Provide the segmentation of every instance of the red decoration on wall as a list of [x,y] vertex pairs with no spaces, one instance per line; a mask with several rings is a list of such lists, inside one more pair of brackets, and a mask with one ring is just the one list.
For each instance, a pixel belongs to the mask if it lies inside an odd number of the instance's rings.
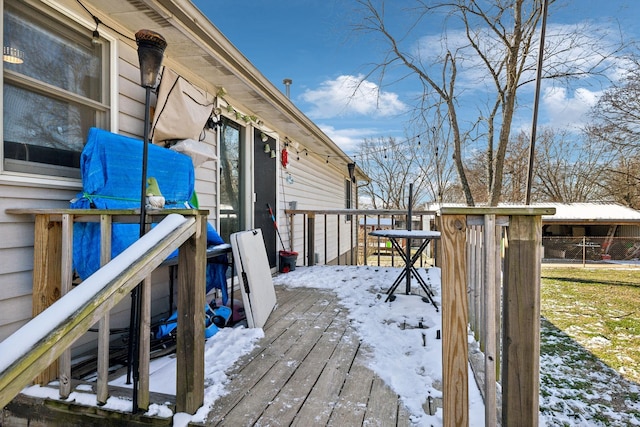
[[282,166],[286,168],[288,164],[288,153],[286,149],[287,148],[283,148],[281,152],[281,162]]

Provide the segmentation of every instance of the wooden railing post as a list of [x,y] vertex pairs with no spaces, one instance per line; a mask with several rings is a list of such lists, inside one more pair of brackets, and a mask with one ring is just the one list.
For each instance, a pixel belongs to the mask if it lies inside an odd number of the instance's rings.
[[[62,222],[52,221],[49,215],[37,215],[35,219],[34,238],[34,258],[32,304],[32,316],[35,317],[61,297],[61,284],[60,280],[61,274]],[[46,369],[41,372],[35,379],[36,384],[45,385],[58,377],[58,361],[56,360]]]
[[468,318],[466,272],[466,215],[443,215],[441,219],[442,279],[442,346],[443,374],[443,419],[445,427],[463,427],[469,425],[468,373],[468,355],[467,332]]
[[312,266],[315,265],[315,214],[312,213],[307,216],[307,246],[308,266]]
[[[443,267],[442,266],[442,248],[441,239],[440,241],[436,240],[435,243],[436,243],[435,248],[435,266],[439,268]],[[438,215],[435,219],[435,230],[437,231],[441,231],[442,229],[442,217]]]
[[328,219],[329,221],[328,215],[324,215],[323,218],[324,235],[323,233],[324,250],[323,255],[324,253],[324,263],[326,264],[327,260],[329,259],[328,256],[328,241],[327,237],[328,227]]
[[540,309],[541,217],[532,215],[524,216],[511,216],[508,231],[508,248],[506,252],[503,292],[504,316],[503,327],[502,426],[538,426],[539,410]]
[[197,215],[196,219],[198,225],[196,233],[183,243],[179,250],[178,271],[178,315],[176,357],[176,411],[194,414],[204,401],[204,331],[205,321],[204,317],[206,278],[206,215]]
[[485,250],[484,263],[484,276],[485,280],[483,297],[484,303],[483,333],[484,351],[484,365],[485,379],[484,383],[485,419],[485,426],[497,425],[496,365],[499,354],[496,345],[496,324],[495,320],[498,300],[495,293],[497,272],[495,259],[501,257],[496,249],[496,214],[485,214],[484,219],[484,246]]
[[[62,240],[61,263],[61,296],[63,296],[71,290],[73,277],[73,269],[72,265],[73,253],[73,215],[69,214],[62,214]],[[59,359],[59,393],[61,398],[66,399],[71,394],[71,351],[69,347],[61,355]]]
[[[108,312],[100,321],[99,326],[98,349],[97,372],[96,398],[99,405],[104,405],[109,397],[108,388],[109,358],[110,324],[110,315]],[[105,214],[100,215],[101,245],[101,253],[100,255],[101,267],[105,265],[111,260],[112,238],[112,216]]]
[[[290,213],[288,218],[289,224],[288,236],[289,238],[289,250],[294,251],[294,222],[295,214],[291,213]],[[282,248],[285,249],[287,248]]]
[[[336,252],[337,265],[341,265],[341,242],[340,237],[341,233],[340,220],[340,216],[341,215],[337,214],[337,237],[336,241],[337,245]],[[325,233],[324,239],[326,242],[326,231]],[[325,218],[326,220],[326,216],[325,214]],[[326,256],[325,259],[326,261]]]

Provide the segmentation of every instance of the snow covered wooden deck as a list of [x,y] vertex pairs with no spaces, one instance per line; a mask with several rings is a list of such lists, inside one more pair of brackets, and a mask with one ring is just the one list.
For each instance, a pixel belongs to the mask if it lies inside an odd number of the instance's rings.
[[240,360],[235,370],[229,374],[232,381],[226,386],[230,393],[216,401],[207,421],[207,425],[231,425],[238,426],[261,425],[297,425],[306,426],[341,425],[356,426],[365,425],[410,426],[409,415],[395,393],[367,367],[364,361],[368,350],[363,347],[333,292],[308,288],[289,288],[278,286],[277,290],[278,306],[264,327],[265,336],[251,353]]

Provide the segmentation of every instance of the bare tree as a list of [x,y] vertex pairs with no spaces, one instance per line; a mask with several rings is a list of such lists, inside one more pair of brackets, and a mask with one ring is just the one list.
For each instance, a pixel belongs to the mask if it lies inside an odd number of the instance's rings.
[[586,131],[587,136],[594,141],[600,141],[612,152],[618,156],[604,168],[605,173],[601,181],[609,196],[615,201],[636,209],[640,209],[640,197],[638,185],[640,181],[640,59],[637,55],[626,56],[627,64],[627,69],[623,79],[606,90],[590,113],[592,120]]
[[[520,132],[510,143],[507,149],[504,162],[504,170],[502,200],[504,202],[517,203],[523,201],[526,189],[529,143],[529,136],[524,132]],[[476,150],[465,162],[465,169],[466,173],[469,178],[470,186],[474,199],[478,203],[484,204],[488,203],[486,189],[489,184],[487,181],[486,166],[490,154],[485,151]]]
[[[545,128],[538,136],[536,145],[535,162],[537,166],[535,172],[532,193],[532,200],[538,202],[557,202],[561,203],[584,202],[596,200],[601,201],[631,201],[637,198],[632,183],[638,180],[633,173],[640,165],[625,161],[623,166],[619,164],[621,160],[615,151],[610,150],[607,144],[589,139],[577,140],[574,135],[566,131],[561,131]],[[519,203],[523,200],[526,189],[528,158],[530,134],[521,130],[510,142],[504,161],[503,202]],[[483,203],[486,196],[482,191],[485,185],[486,175],[482,173],[487,153],[478,151],[468,160],[466,172],[470,179],[472,193],[478,202]]]
[[640,209],[640,158],[636,156],[627,157],[623,156],[618,156],[615,163],[609,168],[605,170],[605,175],[603,178],[603,185],[606,189],[609,197],[613,201],[635,209]]
[[[416,0],[416,6],[411,11],[414,22],[409,22],[403,35],[386,26],[385,6],[392,3],[381,1],[379,7],[371,0],[357,0],[365,13],[365,20],[357,28],[380,36],[388,48],[386,55],[365,78],[378,74],[381,88],[383,81],[416,78],[422,86],[423,93],[417,107],[419,116],[425,116],[425,109],[445,106],[453,149],[453,158],[466,204],[475,205],[474,192],[465,168],[465,149],[470,143],[481,139],[487,141],[483,151],[486,199],[490,205],[497,205],[502,196],[505,161],[519,89],[534,80],[537,28],[541,13],[541,0],[487,0],[483,1],[463,0],[437,2]],[[607,65],[604,59],[611,55],[611,48],[603,53],[592,36],[577,30],[573,33],[546,37],[544,78],[557,80],[603,72]],[[444,29],[438,47],[433,39],[428,52],[408,43],[414,39],[410,35],[421,30],[420,22],[425,16],[440,17]],[[392,78],[398,68],[404,69],[406,75]],[[568,53],[579,47],[584,54],[572,56]],[[469,107],[476,108],[475,116],[469,117]],[[466,92],[472,92],[474,96],[466,96]],[[584,51],[590,53],[587,61]],[[472,183],[479,182],[475,176]]]
[[611,196],[606,184],[607,171],[616,158],[616,154],[607,148],[607,144],[589,139],[579,142],[571,135],[566,132],[559,132],[545,129],[537,144],[536,160],[537,166],[533,195],[533,199],[537,201],[549,201],[565,203],[594,201],[611,201]]
[[428,181],[428,188],[430,195],[430,199],[438,203],[460,201],[459,194],[456,190],[455,173],[456,175],[455,167],[453,163],[450,149],[450,145],[445,142],[450,138],[447,132],[449,128],[443,125],[443,120],[439,119],[433,123],[437,124],[424,134],[426,143],[423,142],[424,149],[423,154],[423,161],[421,164],[422,173],[431,178]]
[[364,140],[360,145],[355,158],[358,164],[367,174],[370,178],[369,183],[359,189],[360,196],[370,199],[370,203],[374,209],[407,209],[409,183],[413,183],[413,200],[416,205],[424,201],[428,187],[427,174],[423,173],[421,162],[422,156],[418,153],[424,148],[417,144],[398,143],[394,138],[382,139],[374,140]]
[[612,149],[619,150],[626,155],[638,155],[640,151],[640,97],[640,59],[636,57],[628,57],[629,63],[626,77],[618,84],[613,84],[600,98],[590,114],[593,121],[587,128],[587,133],[593,138],[610,143]]

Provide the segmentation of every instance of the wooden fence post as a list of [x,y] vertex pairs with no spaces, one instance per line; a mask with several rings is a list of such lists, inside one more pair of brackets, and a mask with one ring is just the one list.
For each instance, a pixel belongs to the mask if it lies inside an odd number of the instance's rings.
[[529,215],[517,215],[511,217],[508,229],[508,249],[506,253],[503,292],[504,315],[503,330],[502,426],[538,426],[539,412],[539,368],[540,346],[540,286],[541,228],[541,216]]
[[204,402],[204,341],[206,270],[206,226],[207,216],[197,214],[196,219],[198,224],[196,233],[180,246],[178,258],[178,310],[176,359],[176,412],[185,412],[193,415]]
[[467,335],[468,313],[466,262],[466,215],[442,215],[441,222],[442,274],[442,333],[443,385],[443,419],[445,427],[463,427],[469,425],[468,372],[468,352]]

